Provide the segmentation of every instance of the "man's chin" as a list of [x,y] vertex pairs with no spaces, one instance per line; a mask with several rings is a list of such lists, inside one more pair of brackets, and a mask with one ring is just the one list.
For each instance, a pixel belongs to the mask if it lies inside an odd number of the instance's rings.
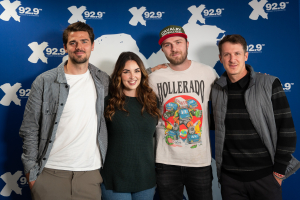
[[169,62],[173,65],[180,65],[185,62],[186,58],[187,60],[187,55],[185,58],[181,57],[177,59],[173,59],[169,57],[166,57]]
[[71,59],[73,63],[78,64],[83,64],[87,62],[89,60],[86,58],[82,59]]
[[186,59],[179,60],[175,60],[169,59],[171,60],[167,60],[173,65],[181,65],[185,60]]

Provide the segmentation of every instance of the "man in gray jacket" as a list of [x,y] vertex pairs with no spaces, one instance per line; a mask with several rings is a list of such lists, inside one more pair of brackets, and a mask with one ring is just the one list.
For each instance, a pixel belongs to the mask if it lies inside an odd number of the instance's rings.
[[33,199],[37,200],[70,199],[101,199],[101,195],[100,184],[102,180],[99,169],[103,164],[105,158],[107,146],[107,133],[106,126],[103,114],[104,110],[104,97],[108,94],[109,76],[88,62],[89,58],[94,48],[94,36],[93,29],[85,23],[77,22],[69,25],[63,34],[63,41],[65,50],[69,55],[68,60],[52,70],[47,71],[38,76],[32,84],[31,93],[28,99],[25,109],[24,118],[20,130],[20,135],[23,139],[23,148],[22,161],[25,169],[25,173],[31,190]]
[[282,200],[281,189],[282,180],[294,173],[300,166],[300,162],[292,156],[296,146],[296,133],[289,105],[279,79],[275,77],[254,72],[253,68],[244,62],[248,59],[247,45],[245,39],[239,35],[226,35],[219,43],[220,61],[223,65],[226,71],[215,83],[212,89],[211,96],[215,127],[216,146],[215,157],[216,161],[218,178],[221,185],[221,191],[223,200],[248,200],[252,199],[259,200]]

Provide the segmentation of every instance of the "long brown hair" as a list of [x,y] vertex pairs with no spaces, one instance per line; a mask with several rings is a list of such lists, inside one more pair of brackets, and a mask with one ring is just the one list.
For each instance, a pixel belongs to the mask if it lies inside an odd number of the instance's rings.
[[127,61],[131,60],[136,62],[139,67],[141,71],[141,81],[139,85],[136,90],[137,99],[143,106],[141,111],[142,115],[145,110],[150,114],[154,116],[160,117],[160,112],[157,106],[157,99],[155,94],[151,88],[148,83],[148,75],[145,69],[144,65],[142,61],[135,53],[131,52],[124,52],[120,54],[115,66],[114,70],[112,74],[109,88],[109,92],[111,97],[105,110],[105,118],[112,120],[112,117],[115,113],[115,109],[121,110],[130,113],[124,108],[125,102],[125,94],[123,93],[124,85],[122,84],[121,75]]

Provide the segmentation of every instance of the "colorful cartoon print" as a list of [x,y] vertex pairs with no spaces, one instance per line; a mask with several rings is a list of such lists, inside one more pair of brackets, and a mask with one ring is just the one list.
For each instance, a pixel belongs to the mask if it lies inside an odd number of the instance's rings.
[[164,111],[162,119],[165,121],[165,140],[168,145],[175,147],[182,147],[182,145],[190,145],[192,149],[197,147],[197,145],[201,145],[201,137],[203,116],[202,115],[202,109],[201,105],[197,100],[192,97],[185,95],[180,95],[182,96],[177,96],[170,99],[164,106]]

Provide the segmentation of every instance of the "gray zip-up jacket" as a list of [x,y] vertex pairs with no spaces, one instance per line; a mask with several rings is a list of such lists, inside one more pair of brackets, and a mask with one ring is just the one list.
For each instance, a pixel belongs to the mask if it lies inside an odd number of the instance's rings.
[[[254,72],[253,68],[249,65],[245,65],[250,73],[250,83],[244,95],[245,104],[250,117],[250,119],[254,127],[268,151],[274,165],[274,159],[276,151],[277,139],[277,131],[271,98],[272,94],[272,85],[276,77],[262,74]],[[212,105],[215,124],[215,157],[217,168],[218,181],[220,182],[222,161],[223,157],[222,156],[224,146],[225,134],[225,120],[227,108],[228,96],[227,90],[224,88],[227,84],[226,76],[223,74],[215,83],[212,88],[211,95]],[[285,179],[296,171],[297,171],[300,166],[300,162],[292,156],[292,157],[286,170]]]
[[[63,110],[68,97],[70,87],[67,83],[64,70],[65,63],[61,63],[58,67],[43,73],[36,78],[31,87],[31,92],[26,105],[22,124],[19,133],[23,140],[23,153],[21,157],[24,167],[25,174],[30,173],[29,181],[34,181],[42,171],[49,157],[50,153],[56,134],[57,129]],[[104,72],[100,70],[91,64],[89,64],[88,67],[94,81],[97,94],[96,106],[97,120],[97,137],[103,164],[105,159],[107,148],[107,132],[105,120],[103,113],[104,111],[104,98],[108,95],[109,76]]]

